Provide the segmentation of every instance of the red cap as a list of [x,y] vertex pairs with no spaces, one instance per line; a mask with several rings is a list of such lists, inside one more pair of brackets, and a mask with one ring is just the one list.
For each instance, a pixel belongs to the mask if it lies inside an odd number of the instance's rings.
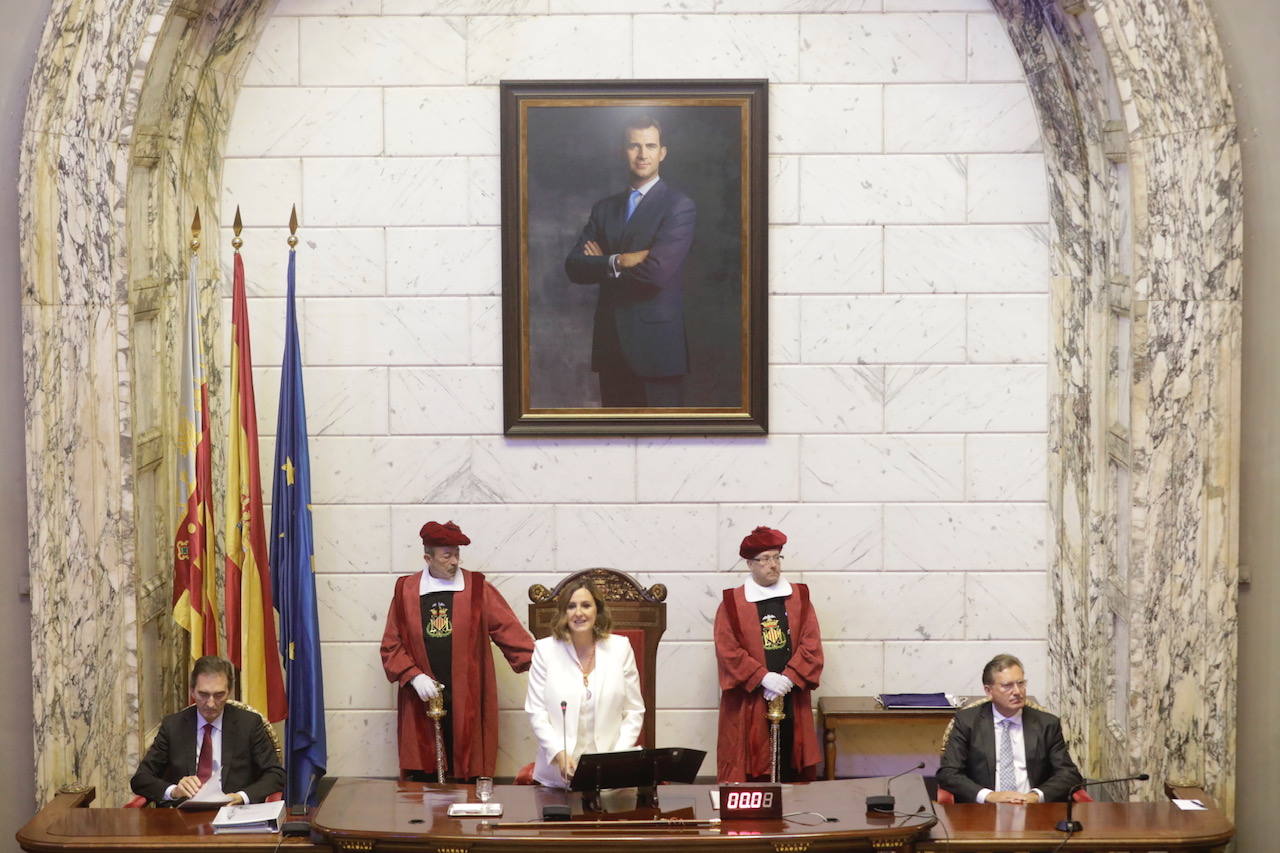
[[787,542],[787,536],[780,531],[764,526],[759,526],[754,529],[751,534],[743,539],[740,546],[740,556],[745,559],[751,559],[765,551],[779,549]]
[[425,547],[440,546],[458,546],[469,545],[471,541],[454,522],[448,521],[442,525],[433,521],[429,521],[419,531]]

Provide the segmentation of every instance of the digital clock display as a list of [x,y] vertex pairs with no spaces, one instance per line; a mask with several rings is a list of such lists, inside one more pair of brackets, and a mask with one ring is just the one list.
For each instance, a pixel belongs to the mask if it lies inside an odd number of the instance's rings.
[[720,786],[720,815],[722,820],[747,819],[780,819],[782,815],[781,785],[736,784]]

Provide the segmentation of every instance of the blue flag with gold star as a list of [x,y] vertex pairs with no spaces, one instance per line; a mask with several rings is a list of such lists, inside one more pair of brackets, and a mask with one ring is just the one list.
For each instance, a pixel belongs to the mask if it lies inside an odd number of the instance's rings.
[[286,330],[279,401],[272,500],[272,521],[269,558],[274,604],[280,616],[279,641],[284,664],[288,712],[285,723],[286,802],[290,805],[315,802],[318,779],[326,772],[327,756],[321,653],[313,560],[314,542],[312,525],[308,443],[302,371],[295,307],[296,251],[289,248]]

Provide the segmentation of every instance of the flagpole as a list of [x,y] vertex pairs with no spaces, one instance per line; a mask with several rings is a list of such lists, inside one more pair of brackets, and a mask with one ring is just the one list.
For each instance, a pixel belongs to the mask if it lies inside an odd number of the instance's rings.
[[[241,648],[241,614],[240,610],[241,588],[240,572],[232,557],[232,519],[228,511],[227,517],[224,577],[224,615],[227,643],[227,656],[236,670],[236,698],[245,702]],[[229,439],[227,449],[227,481],[224,499],[228,508],[232,499],[231,484],[233,473],[236,437],[231,435],[237,424],[236,409],[239,405],[235,387],[229,402]],[[233,227],[233,238],[231,242],[234,253],[233,268],[237,274],[241,268],[240,250],[243,245],[240,208],[237,204]],[[237,384],[234,377],[237,371],[235,360],[236,331],[235,326],[235,289],[238,276],[233,275],[232,363],[230,372],[233,385]],[[236,513],[236,521],[240,521],[240,513]]]
[[174,434],[178,451],[177,478],[179,505],[184,510],[174,532],[173,618],[189,633],[188,656],[192,662],[203,655],[218,653],[215,569],[213,551],[214,526],[209,504],[211,497],[211,443],[209,432],[207,385],[203,365],[203,341],[200,331],[197,269],[201,226],[198,207],[191,226],[189,270],[183,324],[182,366],[179,381],[178,420]]
[[280,617],[280,646],[284,661],[288,711],[285,726],[286,801],[292,808],[315,799],[315,780],[324,774],[327,766],[327,741],[324,714],[323,678],[314,568],[314,538],[310,505],[310,467],[300,346],[296,314],[296,277],[297,217],[295,205],[290,215],[284,353],[282,361],[273,488],[270,564],[275,598]]
[[258,426],[244,264],[240,251],[243,245],[241,212],[237,206],[233,227],[233,280],[226,465],[224,500],[224,527],[225,621],[227,629],[228,656],[239,672],[239,699],[265,715],[269,722],[280,722],[286,715],[286,698],[280,657],[262,499]]

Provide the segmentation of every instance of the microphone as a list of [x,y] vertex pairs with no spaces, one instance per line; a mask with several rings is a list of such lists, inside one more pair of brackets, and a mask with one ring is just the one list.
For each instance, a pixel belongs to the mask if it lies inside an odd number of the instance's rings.
[[1131,781],[1146,781],[1151,778],[1146,772],[1126,777],[1104,780],[1085,780],[1073,786],[1068,792],[1066,818],[1055,825],[1057,831],[1069,833],[1080,832],[1083,828],[1083,824],[1072,819],[1072,815],[1075,793],[1089,786],[1103,784]]
[[312,772],[308,780],[308,784],[303,796],[300,801],[289,806],[288,812],[291,817],[299,818],[285,821],[281,826],[280,830],[283,836],[296,835],[308,835],[311,828],[310,822],[307,816],[309,810],[308,801],[312,788],[318,775]]
[[568,778],[567,773],[569,757],[567,747],[567,701],[561,699],[560,708],[562,712],[562,736],[563,744],[562,748],[565,760],[565,764],[562,773]]
[[[552,822],[566,821],[570,820],[571,812],[570,808],[567,804],[558,803],[554,804],[547,804],[542,807],[543,821]],[[567,744],[567,701],[563,700],[559,703],[562,714],[562,727],[563,749],[567,766],[568,757]]]
[[886,782],[886,795],[870,795],[866,797],[866,809],[868,813],[889,815],[895,811],[896,801],[891,792],[891,783],[898,778],[916,770],[922,769],[927,765],[923,760],[919,763],[901,772],[890,777]]

